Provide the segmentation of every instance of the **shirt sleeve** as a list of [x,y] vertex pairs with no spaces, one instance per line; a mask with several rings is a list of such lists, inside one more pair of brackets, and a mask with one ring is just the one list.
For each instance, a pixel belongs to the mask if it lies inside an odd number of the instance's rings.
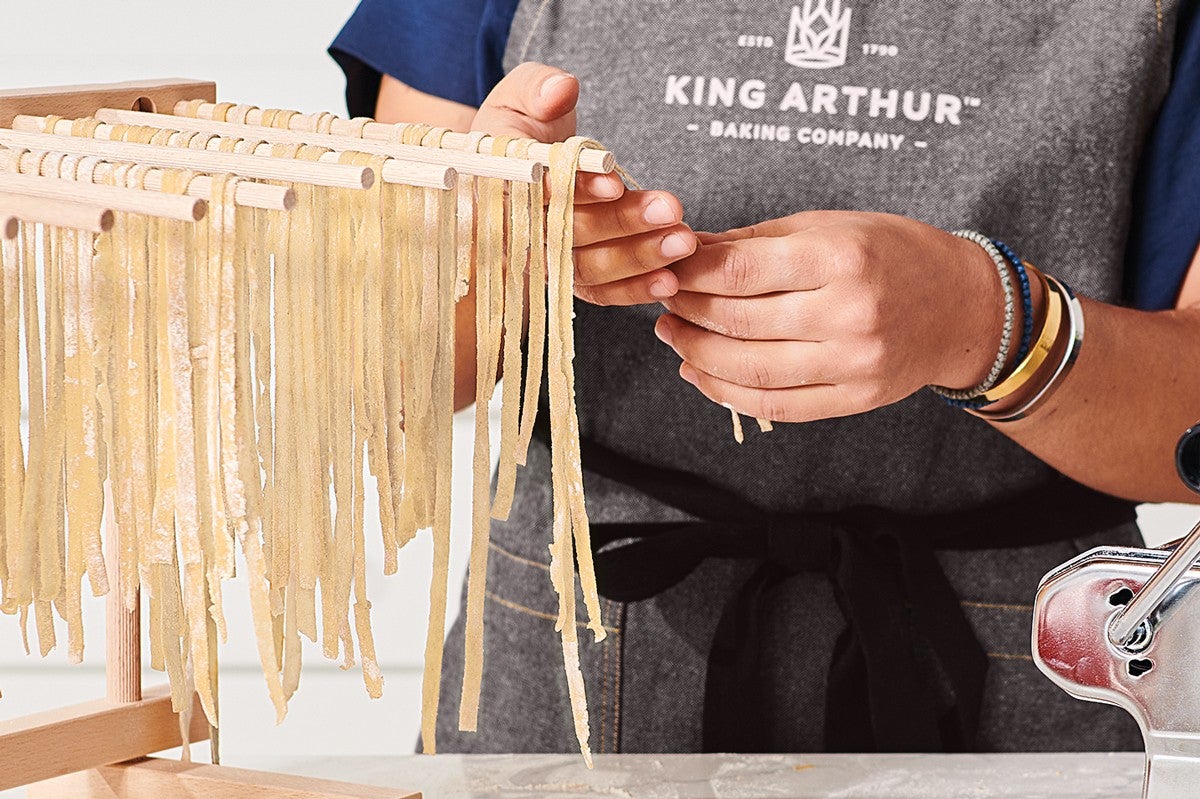
[[347,78],[346,97],[351,116],[373,116],[382,74],[386,74],[422,92],[477,107],[503,75],[502,58],[518,0],[362,0],[328,50]]
[[1133,306],[1145,310],[1162,310],[1174,307],[1184,278],[1200,240],[1200,0],[1185,0],[1180,9],[1176,53],[1171,86],[1144,150],[1134,196],[1134,212],[1129,241],[1126,297]]

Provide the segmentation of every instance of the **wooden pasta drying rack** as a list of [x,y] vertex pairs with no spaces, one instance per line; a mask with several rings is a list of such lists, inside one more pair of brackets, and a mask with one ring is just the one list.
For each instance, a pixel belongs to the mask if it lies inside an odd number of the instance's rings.
[[[126,611],[114,569],[117,535],[108,535],[110,590],[106,600],[106,698],[0,722],[0,790],[26,785],[33,799],[56,797],[238,797],[306,799],[357,797],[364,799],[412,799],[420,793],[156,758],[148,756],[190,742],[208,740],[211,732],[196,696],[186,731],[172,710],[170,691],[164,686],[141,689],[141,625],[138,610]],[[132,83],[0,91],[0,127],[10,127],[16,115],[90,116],[103,107],[169,113],[178,101],[200,99],[215,103],[215,83],[184,80],[161,80]],[[287,195],[274,187],[265,187],[277,192],[256,197],[258,202],[287,205]],[[112,214],[99,213],[88,226],[99,230],[111,225]],[[50,211],[61,216],[72,211],[68,202]],[[106,512],[106,527],[112,532],[112,510]],[[43,212],[34,221],[55,223]],[[164,196],[164,201],[189,200]]]

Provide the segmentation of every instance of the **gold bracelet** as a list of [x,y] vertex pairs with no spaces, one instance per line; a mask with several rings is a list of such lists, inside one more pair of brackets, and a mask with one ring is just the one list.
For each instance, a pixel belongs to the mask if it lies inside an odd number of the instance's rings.
[[1078,359],[1084,335],[1085,325],[1082,304],[1070,287],[1051,276],[1046,276],[1046,280],[1063,301],[1066,311],[1065,337],[1066,343],[1059,363],[1047,380],[1043,383],[1036,393],[1017,408],[999,412],[983,410],[968,411],[993,423],[1004,423],[1026,418],[1044,404],[1059,387]]
[[991,403],[1001,400],[1020,390],[1030,381],[1047,359],[1057,340],[1060,328],[1063,309],[1063,298],[1056,292],[1051,290],[1043,274],[1026,263],[1027,271],[1036,274],[1042,287],[1046,303],[1046,313],[1038,338],[1024,359],[1018,364],[1010,375],[982,396]]

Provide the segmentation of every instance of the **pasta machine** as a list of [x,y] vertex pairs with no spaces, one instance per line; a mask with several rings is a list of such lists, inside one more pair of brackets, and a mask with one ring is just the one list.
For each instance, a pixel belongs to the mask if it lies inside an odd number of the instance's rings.
[[[1075,698],[1120,706],[1136,719],[1144,735],[1146,754],[1143,799],[1190,799],[1200,793],[1200,650],[1200,527],[1198,523],[1188,536],[1161,549],[1097,548],[1062,565],[1042,579],[1034,605],[1033,660],[1045,675]],[[1185,433],[1178,445],[1176,462],[1182,481],[1200,494],[1200,428],[1199,424]]]

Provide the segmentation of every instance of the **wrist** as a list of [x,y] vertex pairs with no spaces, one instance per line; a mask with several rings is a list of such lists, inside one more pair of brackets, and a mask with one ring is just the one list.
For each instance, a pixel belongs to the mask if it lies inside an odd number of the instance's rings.
[[[940,362],[940,373],[933,384],[964,390],[978,385],[984,380],[995,363],[1005,324],[1005,292],[993,261],[981,247],[969,240],[953,237],[953,246],[947,267],[947,291],[941,293],[949,304],[940,320],[951,324],[943,324],[935,319],[936,329],[935,335],[946,343],[947,348]],[[1023,320],[1018,306],[1012,329],[1019,330]],[[1016,347],[1011,347],[1008,361],[1015,357]]]

